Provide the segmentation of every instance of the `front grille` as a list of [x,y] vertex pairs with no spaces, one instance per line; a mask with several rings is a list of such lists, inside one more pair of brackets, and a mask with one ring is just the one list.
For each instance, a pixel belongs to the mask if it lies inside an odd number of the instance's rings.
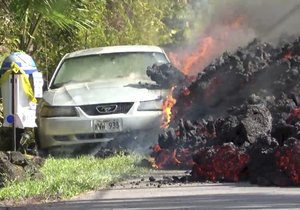
[[101,115],[113,114],[126,113],[130,110],[133,105],[133,103],[112,103],[110,104],[100,104],[88,105],[80,106],[81,109],[88,115],[94,116]]

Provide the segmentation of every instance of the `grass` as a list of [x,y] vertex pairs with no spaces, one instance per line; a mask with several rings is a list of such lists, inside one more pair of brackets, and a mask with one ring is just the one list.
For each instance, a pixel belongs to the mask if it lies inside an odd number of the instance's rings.
[[32,198],[39,198],[39,200],[45,200],[61,198],[66,199],[86,191],[98,189],[106,186],[111,183],[119,181],[129,176],[136,176],[145,173],[147,169],[137,166],[137,164],[141,159],[141,157],[136,155],[119,155],[104,159],[100,159],[87,156],[83,156],[78,158],[65,158],[59,159],[51,158],[47,159],[41,170],[44,176],[41,180],[32,180],[28,179],[21,182],[13,182],[9,183],[4,187],[0,189],[0,200],[22,200]]

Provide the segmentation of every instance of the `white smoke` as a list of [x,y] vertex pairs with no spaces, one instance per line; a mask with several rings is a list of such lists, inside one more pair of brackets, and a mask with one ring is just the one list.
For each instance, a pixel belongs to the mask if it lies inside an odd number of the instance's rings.
[[257,34],[258,38],[269,41],[275,41],[283,35],[295,35],[299,34],[300,30],[300,0],[284,0],[286,1],[278,0],[227,0],[225,1],[211,1],[215,2],[214,7],[211,12],[212,19],[211,23],[216,22],[229,18],[234,18],[235,16],[244,15],[246,23],[248,28],[252,29]]
[[201,57],[199,62],[197,62],[188,74],[196,74],[199,72],[215,58],[219,56],[225,51],[234,51],[239,47],[244,47],[255,38],[270,42],[277,43],[283,37],[287,37],[300,34],[300,0],[222,0],[189,0],[188,3],[187,15],[188,19],[187,24],[188,27],[186,35],[187,43],[175,51],[180,60],[181,66],[176,66],[181,69],[187,63],[184,58],[193,53],[201,51],[201,44],[207,37],[211,37],[214,41],[213,45],[203,58]]

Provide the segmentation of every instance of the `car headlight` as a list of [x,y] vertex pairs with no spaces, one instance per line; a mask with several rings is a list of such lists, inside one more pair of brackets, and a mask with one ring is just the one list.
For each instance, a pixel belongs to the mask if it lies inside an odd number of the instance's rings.
[[162,111],[162,106],[163,102],[162,99],[158,99],[156,100],[144,101],[140,102],[140,104],[137,110],[140,111]]
[[41,109],[39,114],[41,118],[42,117],[70,117],[77,116],[77,111],[76,113],[75,107],[67,106],[54,106],[44,105]]

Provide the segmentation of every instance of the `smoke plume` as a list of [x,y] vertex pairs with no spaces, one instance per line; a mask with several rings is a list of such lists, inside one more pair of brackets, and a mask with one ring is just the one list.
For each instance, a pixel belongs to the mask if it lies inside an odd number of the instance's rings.
[[300,17],[300,0],[290,0],[286,1],[276,0],[269,1],[263,0],[225,0],[227,1],[189,0],[188,5],[187,13],[188,18],[187,25],[188,29],[186,35],[187,43],[185,43],[178,49],[173,50],[169,55],[173,63],[186,74],[190,75],[194,75],[200,72],[215,58],[219,56],[225,51],[235,51],[237,48],[245,46],[255,38],[256,38],[276,44],[284,39],[293,38],[299,34],[300,30],[300,25],[299,21]]

